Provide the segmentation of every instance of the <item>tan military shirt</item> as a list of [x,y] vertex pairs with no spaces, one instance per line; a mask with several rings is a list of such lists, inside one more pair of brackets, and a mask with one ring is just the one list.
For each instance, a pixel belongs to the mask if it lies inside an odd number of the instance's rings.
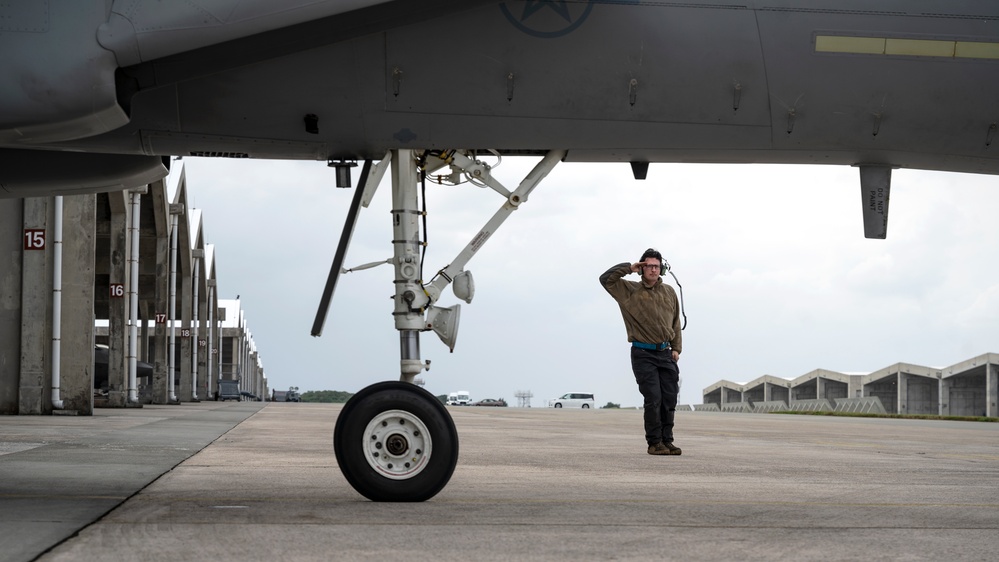
[[647,287],[641,280],[637,282],[622,278],[631,273],[631,263],[622,263],[612,267],[599,277],[601,284],[618,303],[623,317],[629,342],[635,341],[652,344],[669,342],[673,350],[682,353],[682,336],[678,300],[674,289],[659,278],[652,287]]

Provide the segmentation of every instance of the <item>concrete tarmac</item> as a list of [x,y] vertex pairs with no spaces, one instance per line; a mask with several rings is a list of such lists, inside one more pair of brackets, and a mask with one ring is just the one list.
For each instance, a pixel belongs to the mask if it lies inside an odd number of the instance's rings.
[[460,436],[460,460],[450,484],[431,501],[413,504],[370,502],[351,489],[337,468],[330,439],[340,405],[243,403],[190,404],[127,410],[100,410],[94,418],[4,417],[0,432],[0,554],[3,560],[317,560],[593,560],[616,559],[769,560],[989,560],[999,559],[999,423],[690,412],[677,413],[677,444],[684,449],[681,456],[646,455],[640,411],[450,407]]

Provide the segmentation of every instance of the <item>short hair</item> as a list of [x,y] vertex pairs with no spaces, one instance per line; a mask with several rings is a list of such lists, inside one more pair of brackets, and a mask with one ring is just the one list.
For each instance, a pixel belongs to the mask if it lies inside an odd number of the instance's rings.
[[643,262],[649,257],[655,257],[662,265],[663,259],[662,254],[653,248],[648,248],[643,254],[639,261]]

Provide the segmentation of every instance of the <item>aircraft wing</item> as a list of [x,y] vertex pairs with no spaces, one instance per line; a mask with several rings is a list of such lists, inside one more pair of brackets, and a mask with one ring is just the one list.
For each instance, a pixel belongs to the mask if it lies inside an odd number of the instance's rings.
[[569,161],[631,162],[639,168],[651,162],[756,162],[866,165],[999,174],[999,157],[991,147],[999,118],[999,4],[969,0],[748,0],[483,1],[479,0],[393,1],[133,1],[54,1],[16,2],[0,7],[0,51],[0,75],[11,77],[0,90],[0,190],[13,195],[57,191],[66,177],[50,170],[71,167],[90,180],[76,183],[76,189],[114,189],[164,172],[162,158],[167,155],[328,160],[376,159],[392,148],[495,150],[508,154],[540,154],[552,148],[565,149]]

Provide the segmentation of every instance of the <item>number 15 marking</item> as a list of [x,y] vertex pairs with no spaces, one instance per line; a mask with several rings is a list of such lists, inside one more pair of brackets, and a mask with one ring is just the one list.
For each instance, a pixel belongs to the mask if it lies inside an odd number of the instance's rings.
[[45,229],[24,229],[24,243],[23,250],[45,250]]

